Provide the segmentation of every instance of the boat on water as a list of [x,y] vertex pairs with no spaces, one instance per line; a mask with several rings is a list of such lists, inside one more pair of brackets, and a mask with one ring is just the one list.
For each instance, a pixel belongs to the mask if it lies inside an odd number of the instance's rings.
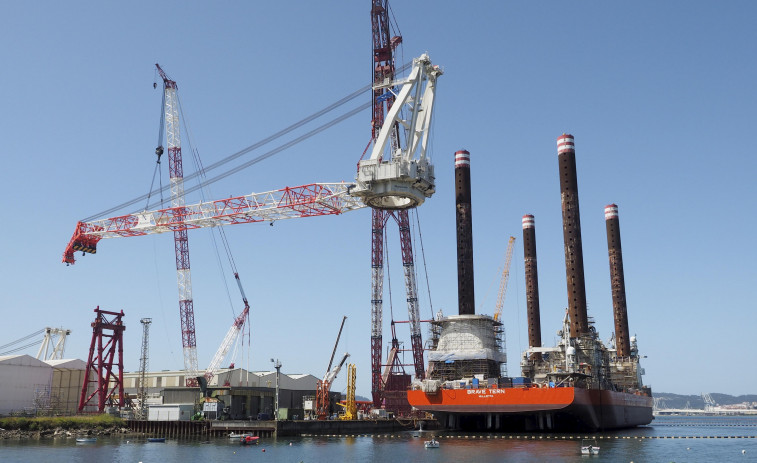
[[259,440],[259,436],[255,436],[247,435],[240,438],[239,443],[245,445],[257,445]]
[[229,439],[238,439],[243,438],[252,434],[244,433],[240,433],[232,432],[228,434]]
[[[481,431],[596,431],[648,425],[653,419],[652,389],[642,383],[643,370],[635,336],[629,336],[617,205],[611,204],[605,208],[605,214],[615,332],[607,343],[602,342],[587,311],[580,226],[574,142],[572,135],[563,134],[557,140],[562,202],[568,304],[556,347],[542,347],[539,309],[534,222],[532,214],[522,218],[526,281],[529,349],[523,352],[520,364],[522,377],[505,376],[507,358],[504,348],[504,330],[498,317],[501,303],[493,317],[475,314],[473,292],[472,230],[470,213],[459,213],[470,210],[470,153],[463,151],[455,153],[455,177],[458,218],[458,315],[443,316],[440,312],[432,322],[432,346],[425,378],[413,382],[406,396],[413,409],[432,413],[445,429]],[[505,262],[511,257],[511,238]],[[506,288],[506,272],[502,274]]]
[[[407,392],[408,401],[415,409],[432,413],[445,428],[482,431],[592,431],[625,428],[648,424],[653,420],[651,391],[644,386],[621,389],[606,378],[600,382],[589,367],[576,361],[577,353],[567,331],[561,331],[563,338],[558,347],[549,349],[538,362],[529,360],[527,351],[525,364],[520,368],[530,376],[514,378],[500,377],[497,373],[500,368],[496,361],[491,375],[487,375],[487,361],[468,361],[448,360],[467,355],[465,348],[456,348],[454,356],[444,351],[446,345],[441,339],[438,344],[442,349],[430,353],[429,379],[413,383],[412,389]],[[615,367],[605,369],[607,374],[615,370],[634,377],[640,372],[634,339],[631,359],[618,359],[596,339],[594,353]],[[474,320],[480,322],[479,336],[486,339],[485,331],[491,330],[493,320],[488,316],[448,316],[442,324],[455,325],[463,322],[468,329]],[[446,326],[458,337],[462,327]],[[469,376],[459,373],[459,368],[471,369]],[[476,330],[467,329],[467,335],[475,337]],[[496,348],[490,347],[490,357],[495,357]],[[566,314],[563,329],[568,328],[569,320]],[[451,379],[451,375],[459,375],[458,379]]]
[[504,431],[567,431],[580,430],[593,431],[625,428],[648,424],[652,421],[651,405],[645,396],[612,391],[603,391],[569,387],[551,389],[541,388],[491,388],[462,390],[442,389],[436,394],[430,395],[418,390],[408,392],[408,400],[413,407],[420,410],[429,411],[450,429]]
[[95,437],[77,437],[76,440],[77,443],[93,443],[97,441],[97,438]]
[[424,447],[428,449],[429,448],[439,448],[439,441],[438,441],[433,438],[429,441],[424,441]]
[[599,455],[600,448],[595,441],[583,440],[581,447],[581,455]]
[[163,443],[166,441],[165,437],[153,437],[146,440],[149,442],[159,443]]

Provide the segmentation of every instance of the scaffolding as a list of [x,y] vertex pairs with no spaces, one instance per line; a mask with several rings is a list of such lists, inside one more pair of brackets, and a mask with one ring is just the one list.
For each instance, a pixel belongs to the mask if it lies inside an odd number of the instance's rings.
[[497,381],[502,372],[502,365],[506,365],[506,354],[504,349],[502,324],[491,317],[484,315],[457,315],[440,318],[432,322],[432,330],[434,334],[438,333],[438,339],[433,339],[436,349],[429,353],[429,379],[438,380],[443,382],[465,380],[481,382]]

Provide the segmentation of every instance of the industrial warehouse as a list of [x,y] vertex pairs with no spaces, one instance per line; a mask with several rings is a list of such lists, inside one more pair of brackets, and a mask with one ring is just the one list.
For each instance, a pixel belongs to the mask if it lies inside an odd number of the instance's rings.
[[[311,418],[318,380],[315,376],[307,374],[279,374],[275,371],[251,372],[241,368],[220,370],[203,393],[199,388],[188,388],[184,386],[185,371],[146,372],[146,403],[150,409],[146,419],[153,421],[169,421],[190,420],[197,409],[202,410],[203,419],[226,420],[294,420]],[[79,359],[40,360],[28,355],[0,356],[0,415],[44,416],[76,414],[87,364]],[[124,396],[128,405],[124,410],[116,410],[126,418],[132,417],[139,390],[140,372],[123,372]],[[330,412],[336,414],[341,394],[332,391]],[[278,415],[275,415],[278,392]]]

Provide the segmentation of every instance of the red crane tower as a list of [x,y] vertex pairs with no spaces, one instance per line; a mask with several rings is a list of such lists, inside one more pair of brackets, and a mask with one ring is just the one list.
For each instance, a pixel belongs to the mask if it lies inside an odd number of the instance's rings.
[[[399,225],[401,249],[407,300],[415,374],[417,379],[425,378],[423,355],[423,350],[411,236],[409,223],[408,208],[416,205],[412,198],[398,200],[392,195],[387,195],[372,204],[371,264],[372,273],[371,320],[371,355],[372,397],[374,407],[381,407],[386,382],[382,377],[382,332],[383,288],[384,273],[383,268],[384,251],[383,245],[386,223],[391,215]],[[371,17],[373,40],[373,86],[372,137],[375,148],[379,143],[379,131],[385,124],[385,115],[389,113],[396,100],[396,95],[391,87],[395,84],[395,67],[394,50],[402,41],[401,36],[391,36],[388,0],[372,0]],[[396,120],[388,126],[392,158],[401,149],[399,124]],[[433,194],[433,170],[430,170],[429,189],[423,192],[427,197]],[[378,163],[383,162],[383,148],[378,155]],[[391,361],[397,365],[399,358],[392,354]],[[393,353],[397,348],[396,341],[393,337]]]

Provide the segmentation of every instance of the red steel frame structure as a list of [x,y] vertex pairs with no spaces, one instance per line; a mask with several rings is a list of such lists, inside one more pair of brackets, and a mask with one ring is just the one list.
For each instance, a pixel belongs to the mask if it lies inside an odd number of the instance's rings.
[[[94,329],[86,368],[85,379],[83,383],[79,402],[78,411],[82,412],[93,397],[97,396],[97,412],[103,412],[107,400],[112,397],[115,391],[118,390],[118,408],[125,406],[125,399],[123,389],[123,332],[125,328],[122,318],[124,315],[123,311],[113,312],[102,310],[98,307],[93,311],[97,314],[95,320],[91,325]],[[96,383],[95,390],[88,394],[91,383]],[[117,375],[112,371],[115,365],[118,369]],[[113,363],[117,352],[117,362]],[[109,319],[108,315],[114,317]]]
[[[399,226],[408,307],[411,329],[411,339],[416,379],[425,378],[422,340],[420,331],[411,235],[407,210],[389,211],[373,208],[372,215],[371,266],[372,270],[371,353],[372,395],[374,407],[380,407],[383,401],[383,392],[385,385],[381,374],[382,342],[383,277],[383,242],[386,223],[390,215],[395,218]],[[391,37],[388,10],[388,0],[372,0],[371,16],[373,39],[373,79],[374,83],[372,121],[372,136],[375,141],[384,122],[385,117],[395,100],[394,95],[379,86],[395,80],[395,64],[393,50],[403,41],[400,36]],[[393,152],[398,148],[400,142],[398,128],[395,124],[391,137],[391,147]],[[399,362],[399,357],[394,357],[394,363]]]

